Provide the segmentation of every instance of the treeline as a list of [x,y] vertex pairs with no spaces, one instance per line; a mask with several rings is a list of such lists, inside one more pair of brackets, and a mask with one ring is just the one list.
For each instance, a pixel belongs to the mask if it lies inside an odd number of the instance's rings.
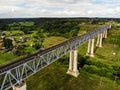
[[46,32],[51,34],[48,35],[53,36],[62,36],[68,38],[75,36],[77,36],[78,33],[80,29],[79,24],[79,22],[71,21],[64,21],[66,20],[62,21],[56,20],[54,21],[48,21],[42,24],[44,25],[41,26],[41,30],[42,29]]
[[[20,30],[24,32],[26,34],[30,34],[32,30],[33,31],[34,31],[42,29],[44,31],[42,32],[49,33],[46,35],[51,36],[62,36],[68,38],[72,37],[77,35],[77,34],[80,29],[79,24],[83,24],[81,23],[88,24],[98,24],[102,22],[103,24],[103,21],[106,22],[111,19],[99,18],[26,18],[28,19],[24,18],[20,18],[22,19],[0,19],[0,29],[1,31],[10,30]],[[27,25],[19,23],[21,22],[25,23],[28,22],[35,23],[32,25]]]
[[[18,21],[20,20],[15,20],[9,21],[9,24],[8,21],[5,25],[4,23],[3,24],[1,23],[0,29],[1,31],[16,30],[20,30],[24,32],[25,34],[29,34],[33,31],[37,31],[42,29],[43,31],[43,33],[49,33],[46,35],[51,36],[62,36],[67,38],[71,37],[76,36],[80,28],[79,29],[79,25],[80,21],[78,20],[77,19],[72,21],[71,19],[51,19],[47,18],[49,19],[36,19],[38,20],[34,19],[30,19],[26,20],[25,18],[25,20],[23,19],[24,24],[26,22],[31,22],[32,24],[32,22],[35,24],[31,25],[24,25],[20,23],[21,21],[22,20]],[[4,21],[3,19],[2,21],[4,22]],[[6,21],[7,21],[9,20],[4,20]]]

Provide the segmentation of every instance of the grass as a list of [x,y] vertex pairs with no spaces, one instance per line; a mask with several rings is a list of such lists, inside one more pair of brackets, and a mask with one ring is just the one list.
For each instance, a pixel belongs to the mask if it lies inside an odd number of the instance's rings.
[[79,27],[80,25],[80,30],[78,34],[79,35],[85,34],[85,33],[89,31],[94,30],[101,27],[101,25],[97,25],[85,24],[80,24]]
[[[118,31],[113,30],[112,28],[109,32],[109,34],[112,34],[108,36],[108,38],[103,41],[103,47],[102,48],[98,48],[95,53],[97,59],[99,59],[101,55],[101,59],[106,60],[107,60],[109,64],[109,60],[110,62],[112,59],[114,63],[116,59],[120,59],[120,47],[119,49],[118,44],[120,43],[118,40],[116,43],[115,39],[116,41],[118,39],[117,35],[118,33],[119,36],[120,32],[120,28]],[[112,38],[114,40],[111,44],[111,42]],[[113,54],[114,52],[115,54],[116,55]],[[117,32],[117,34],[115,33]]]
[[13,36],[17,36],[18,35],[19,36],[24,35],[24,32],[19,30],[11,30],[9,31],[5,31],[5,34],[8,35]]
[[63,42],[63,41],[67,40],[67,39],[63,37],[53,36],[51,37],[49,37],[45,38],[44,42],[43,43],[44,47],[48,48],[49,47],[56,45],[59,43]]
[[11,52],[6,52],[8,53],[0,54],[0,66],[7,64],[13,61],[15,61],[15,58],[19,57],[15,55],[10,53]]
[[18,23],[14,22],[11,24],[9,24],[9,26],[13,26],[17,24],[18,26],[18,24],[22,26],[33,26],[34,24],[34,22],[30,21],[32,22],[28,21],[30,22],[25,21],[27,22],[16,22]]
[[[27,79],[27,90],[118,90],[119,86],[115,83],[114,83],[108,79],[108,81],[106,78],[102,78],[102,81],[101,78],[95,75],[92,75],[88,73],[81,70],[80,71],[80,75],[76,78],[67,74],[66,75],[67,68],[68,70],[68,65],[63,65],[62,63],[62,65],[57,62],[54,63],[46,68],[39,72]],[[36,78],[37,76],[37,80]],[[115,87],[116,85],[117,87]]]
[[27,22],[18,22],[23,26],[33,26],[34,24],[34,22],[29,22],[31,21]]

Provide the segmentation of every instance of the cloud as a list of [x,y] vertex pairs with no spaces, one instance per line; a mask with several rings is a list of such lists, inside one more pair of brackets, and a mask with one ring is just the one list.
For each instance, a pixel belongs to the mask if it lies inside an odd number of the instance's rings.
[[[115,17],[120,18],[120,1],[118,0],[0,0],[0,18],[11,18],[28,17]],[[112,4],[110,3],[115,2]]]

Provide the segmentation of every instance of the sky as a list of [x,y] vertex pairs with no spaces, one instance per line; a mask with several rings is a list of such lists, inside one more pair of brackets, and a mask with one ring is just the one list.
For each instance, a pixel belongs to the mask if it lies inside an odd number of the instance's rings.
[[0,0],[0,18],[26,18],[43,17],[99,17],[112,18],[110,17],[116,18],[120,18],[120,0]]

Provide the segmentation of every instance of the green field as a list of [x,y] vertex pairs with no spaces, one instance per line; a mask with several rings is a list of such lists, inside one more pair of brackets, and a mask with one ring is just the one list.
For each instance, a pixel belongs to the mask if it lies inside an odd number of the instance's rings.
[[44,47],[49,48],[47,47],[51,47],[65,41],[66,39],[67,41],[67,39],[63,37],[51,36],[53,37],[49,37],[45,38],[44,42],[43,43]]
[[97,76],[92,74],[92,75],[86,72],[82,71],[82,68],[80,71],[80,75],[76,78],[67,74],[66,75],[67,68],[68,70],[68,65],[61,64],[60,65],[58,61],[56,62],[42,70],[34,75],[27,79],[27,90],[118,90],[120,89],[120,85],[119,87],[116,83],[118,82],[114,82],[108,79],[104,78],[101,77],[101,78]]
[[9,51],[8,53],[0,54],[0,65],[4,65],[16,60],[17,56],[13,54],[12,55]]

